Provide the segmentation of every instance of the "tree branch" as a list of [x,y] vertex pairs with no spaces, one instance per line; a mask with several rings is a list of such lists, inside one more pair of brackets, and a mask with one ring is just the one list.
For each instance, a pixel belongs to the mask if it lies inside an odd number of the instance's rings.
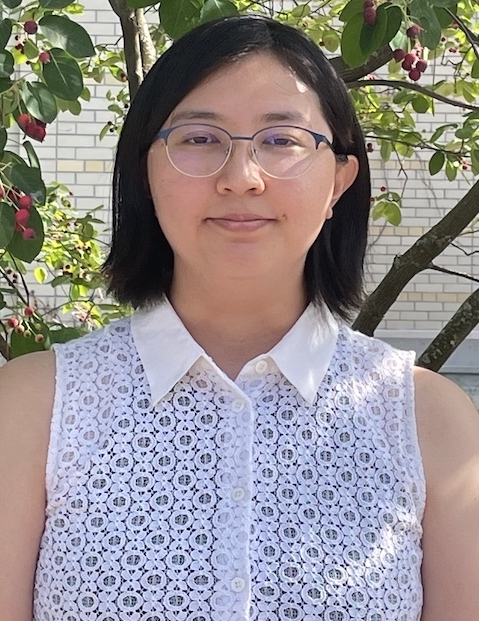
[[143,71],[139,32],[136,17],[135,10],[128,7],[125,0],[108,0],[113,10],[119,18],[123,34],[127,76],[129,87],[130,97],[133,99],[143,79]]
[[470,333],[479,323],[479,288],[466,299],[446,325],[420,356],[416,365],[436,371],[438,371],[445,362]]
[[145,76],[154,64],[157,58],[157,54],[150,32],[148,23],[145,17],[144,9],[136,9],[136,21],[138,29],[139,38],[142,62],[143,76]]
[[479,40],[470,30],[462,20],[454,13],[445,6],[444,9],[456,22],[465,35],[467,39],[471,45],[477,59],[479,60],[479,50],[476,46]]
[[389,45],[385,45],[371,55],[364,65],[356,68],[352,68],[343,60],[342,56],[337,56],[330,59],[331,64],[340,77],[347,83],[359,80],[372,73],[390,61],[393,57],[392,51]]
[[378,286],[366,299],[360,312],[352,327],[368,335],[373,335],[376,328],[396,299],[407,284],[413,277],[428,267],[432,260],[442,252],[467,226],[479,214],[479,181],[477,181],[457,204],[441,220],[422,236],[402,255],[398,255],[394,260],[391,269]]
[[353,82],[347,82],[346,84],[349,89],[360,88],[364,86],[386,86],[392,88],[413,90],[452,106],[458,107],[475,111],[479,111],[479,107],[468,104],[464,102],[460,102],[441,95],[432,91],[413,82],[408,82],[400,80],[392,80],[378,79],[376,80],[360,80]]
[[467,273],[454,271],[443,267],[437,266],[432,262],[427,265],[427,269],[429,269],[450,275],[458,276],[459,277],[468,279],[475,282],[479,283],[479,278],[476,278]]

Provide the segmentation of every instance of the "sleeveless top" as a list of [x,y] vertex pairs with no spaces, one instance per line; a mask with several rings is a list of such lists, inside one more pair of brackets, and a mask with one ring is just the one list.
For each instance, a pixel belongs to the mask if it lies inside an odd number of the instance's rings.
[[[199,357],[155,403],[128,317],[72,342],[56,346],[57,380],[46,476],[47,501],[45,530],[41,541],[34,587],[34,621],[419,621],[422,607],[421,564],[421,524],[425,503],[425,484],[414,416],[412,367],[415,353],[396,350],[383,342],[339,326],[327,368],[315,394],[306,399],[269,356],[243,370],[233,383],[206,355]],[[152,352],[166,368],[182,345],[171,341],[167,350]]]

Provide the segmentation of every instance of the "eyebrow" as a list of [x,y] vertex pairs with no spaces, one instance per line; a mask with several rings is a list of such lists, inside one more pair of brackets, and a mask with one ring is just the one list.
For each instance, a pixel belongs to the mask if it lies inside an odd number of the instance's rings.
[[[187,110],[179,111],[173,114],[170,121],[172,126],[179,121],[192,120],[204,120],[222,122],[226,121],[226,117],[220,114],[211,111],[203,110],[195,110]],[[284,111],[270,112],[260,116],[258,121],[267,123],[272,122],[283,122],[287,121],[292,122],[299,122],[307,125],[309,122],[300,112],[293,110],[286,110]]]

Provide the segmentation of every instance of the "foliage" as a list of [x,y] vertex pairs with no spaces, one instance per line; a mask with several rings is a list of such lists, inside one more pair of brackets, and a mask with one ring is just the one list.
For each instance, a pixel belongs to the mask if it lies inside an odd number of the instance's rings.
[[[67,188],[56,185],[45,187],[33,142],[42,140],[61,111],[81,115],[82,102],[91,99],[85,79],[102,82],[107,71],[118,81],[118,88],[110,90],[106,106],[113,116],[100,135],[121,131],[123,119],[130,102],[129,65],[124,49],[100,44],[95,47],[86,31],[76,20],[83,7],[75,0],[0,0],[3,18],[0,22],[0,281],[4,354],[7,342],[13,355],[48,347],[56,340],[70,338],[89,328],[99,326],[129,311],[104,301],[98,272],[103,255],[97,229],[105,229],[96,211],[81,217],[74,212]],[[157,14],[157,23],[150,19],[148,36],[159,53],[193,26],[216,18],[250,12],[268,14],[281,21],[301,28],[338,61],[352,96],[371,151],[378,149],[383,160],[413,158],[419,151],[428,154],[430,175],[443,170],[450,181],[461,175],[470,180],[479,173],[479,81],[479,39],[476,16],[477,4],[471,0],[382,0],[366,3],[362,0],[296,1],[288,8],[279,0],[273,7],[261,0],[108,0],[137,16],[144,11]],[[398,225],[401,220],[401,195],[383,187],[372,205],[372,218]],[[66,299],[55,309],[47,308],[29,289],[25,276],[32,273],[39,283],[61,290]],[[459,113],[459,120],[441,125],[431,133],[420,129],[420,121],[434,116],[438,101],[446,102]],[[436,80],[436,69],[447,66],[452,78]],[[373,64],[380,57],[387,60]],[[22,137],[18,146],[18,129]]]

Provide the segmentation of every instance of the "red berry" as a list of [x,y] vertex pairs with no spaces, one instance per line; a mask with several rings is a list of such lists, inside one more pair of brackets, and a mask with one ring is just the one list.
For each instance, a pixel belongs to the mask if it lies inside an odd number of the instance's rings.
[[35,230],[31,228],[27,228],[22,231],[22,235],[23,239],[27,240],[34,239],[36,236]]
[[372,7],[368,8],[365,8],[363,12],[363,17],[365,24],[372,26],[375,25],[377,16],[376,10]]
[[31,119],[29,115],[25,113],[18,115],[17,121],[20,126],[20,127],[24,128],[29,122],[30,124]]
[[402,61],[405,57],[406,55],[406,53],[403,49],[399,48],[398,48],[393,51],[393,58],[398,62]]
[[468,168],[468,164],[466,163],[465,163],[462,165],[462,169],[465,170],[469,169]]
[[381,192],[385,192],[387,191],[387,187],[385,186],[381,186],[380,190]]
[[402,68],[407,71],[411,70],[413,65],[416,60],[416,58],[414,54],[408,53],[404,58],[404,59],[402,63]]
[[38,24],[33,20],[29,20],[24,23],[24,29],[26,33],[32,35],[37,33],[38,29]]
[[34,315],[35,311],[35,309],[31,306],[27,306],[24,310],[24,312],[25,316],[30,317]]
[[367,152],[372,153],[374,149],[373,144],[369,142],[368,144],[367,142],[366,148]]
[[15,214],[15,222],[19,225],[24,226],[28,223],[30,216],[30,212],[26,209],[19,209]]
[[421,31],[421,27],[417,24],[413,24],[406,30],[406,34],[409,38],[414,39],[416,39],[419,35]]
[[421,72],[419,70],[415,69],[411,69],[408,74],[409,78],[414,81],[418,81],[419,80],[421,76]]
[[419,59],[416,64],[415,69],[422,73],[426,70],[428,65],[426,61],[422,59]]
[[10,328],[14,328],[15,329],[18,325],[19,327],[19,321],[16,317],[12,317],[7,320],[7,324]]
[[374,7],[374,1],[372,0],[365,0],[363,4],[363,9]]
[[44,64],[49,63],[51,59],[50,55],[48,51],[44,51],[39,54],[39,61]]
[[18,205],[21,210],[28,210],[32,207],[33,203],[33,198],[29,195],[25,195],[18,199]]
[[30,137],[41,142],[43,141],[46,135],[46,129],[40,125],[35,121],[31,121],[27,123],[24,129],[25,133]]

